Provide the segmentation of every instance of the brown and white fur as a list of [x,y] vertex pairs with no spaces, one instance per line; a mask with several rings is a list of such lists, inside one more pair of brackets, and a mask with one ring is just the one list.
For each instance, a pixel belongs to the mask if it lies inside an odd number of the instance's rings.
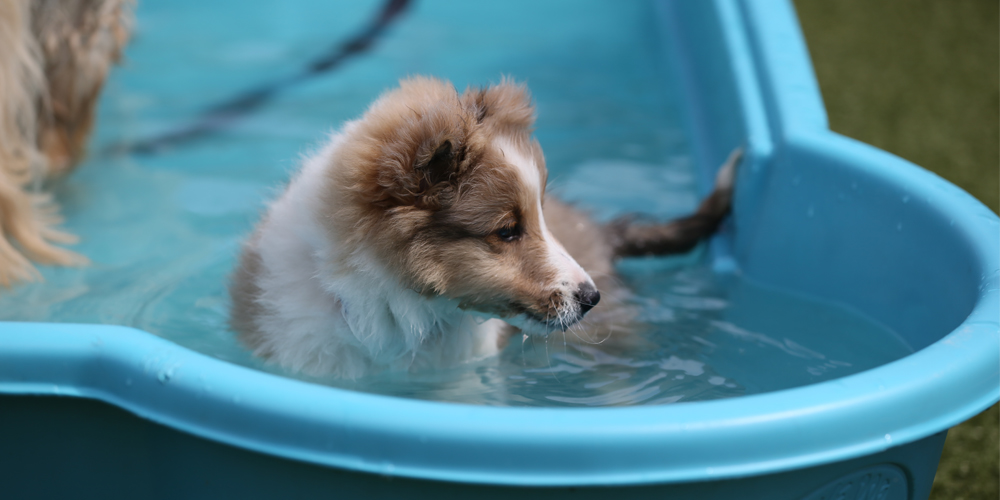
[[506,81],[485,89],[469,89],[460,95],[450,83],[416,76],[380,97],[359,120],[346,123],[321,149],[308,157],[285,191],[272,204],[246,244],[231,285],[233,326],[254,353],[288,368],[305,373],[355,377],[382,370],[402,370],[445,366],[495,355],[514,333],[542,336],[573,327],[593,308],[589,321],[596,329],[630,321],[625,306],[597,302],[603,294],[621,294],[614,283],[614,257],[664,251],[662,243],[688,248],[711,233],[728,210],[732,168],[720,178],[720,188],[685,225],[636,226],[626,221],[602,227],[579,211],[545,195],[547,173],[541,147],[532,135],[535,112],[525,87]]
[[91,127],[97,98],[110,66],[118,60],[129,33],[132,1],[128,0],[4,0],[0,2],[0,285],[6,286],[18,281],[35,279],[39,276],[31,261],[45,264],[72,265],[87,262],[81,256],[54,245],[76,241],[74,237],[54,228],[60,221],[55,203],[41,188],[45,181],[69,171],[81,158]]

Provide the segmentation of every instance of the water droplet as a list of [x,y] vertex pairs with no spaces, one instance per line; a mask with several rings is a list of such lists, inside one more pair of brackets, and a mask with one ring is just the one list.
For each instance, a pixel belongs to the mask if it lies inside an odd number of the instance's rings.
[[851,184],[851,185],[852,190],[857,190],[858,188],[858,183],[855,181],[854,180]]
[[394,465],[390,462],[383,462],[380,466],[381,473],[384,475],[392,475],[394,471]]
[[901,222],[898,222],[896,226],[897,231],[902,231],[902,227],[903,227]]
[[801,176],[797,175],[795,176],[794,176],[792,181],[793,185],[799,185],[801,181]]
[[887,444],[892,442],[892,438],[890,434],[886,433],[888,434],[885,434],[884,438]]
[[165,384],[169,382],[172,377],[172,370],[163,370],[158,373],[157,378],[161,384]]
[[904,203],[905,204],[909,202],[910,198],[910,196],[908,195],[906,195],[902,197],[902,203]]
[[125,380],[125,384],[126,386],[130,386],[132,385],[132,381],[131,378],[126,378]]
[[811,218],[812,217],[815,215],[815,210],[814,206],[810,205],[807,211],[807,216]]
[[241,397],[237,395],[234,395],[232,398],[232,402],[235,404],[240,404],[241,402]]

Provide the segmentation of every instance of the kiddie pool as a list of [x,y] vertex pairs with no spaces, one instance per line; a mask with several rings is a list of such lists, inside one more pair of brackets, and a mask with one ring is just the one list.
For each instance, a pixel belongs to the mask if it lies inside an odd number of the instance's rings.
[[779,499],[922,499],[928,496],[947,429],[998,401],[1000,230],[996,216],[963,191],[900,158],[830,132],[808,55],[790,3],[783,0],[660,1],[654,10],[668,37],[686,108],[685,119],[704,188],[733,145],[746,144],[747,156],[739,175],[734,220],[712,245],[713,264],[722,271],[737,269],[755,281],[847,304],[897,331],[917,352],[862,373],[812,385],[731,399],[659,406],[590,409],[485,407],[419,401],[346,391],[284,378],[222,362],[136,329],[115,326],[43,323],[0,323],[0,475],[5,497],[196,498],[292,498],[321,495],[364,498],[629,497]]

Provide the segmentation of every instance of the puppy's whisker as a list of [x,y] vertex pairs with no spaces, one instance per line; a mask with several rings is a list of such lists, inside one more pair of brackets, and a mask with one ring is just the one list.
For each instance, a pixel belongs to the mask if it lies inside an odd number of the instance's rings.
[[615,327],[614,323],[608,325],[608,332],[606,336],[602,339],[593,343],[593,345],[599,345],[604,343],[608,340],[614,335],[615,331]]

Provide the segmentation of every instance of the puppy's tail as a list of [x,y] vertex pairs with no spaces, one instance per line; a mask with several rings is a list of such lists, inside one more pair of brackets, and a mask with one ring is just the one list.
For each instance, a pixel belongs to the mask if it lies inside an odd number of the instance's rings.
[[715,232],[723,219],[730,211],[736,169],[742,158],[743,148],[739,147],[732,152],[717,174],[713,192],[703,200],[695,213],[689,216],[666,223],[636,223],[634,216],[626,216],[615,220],[605,226],[616,256],[624,257],[673,254],[686,252],[695,247],[700,241],[709,237]]

